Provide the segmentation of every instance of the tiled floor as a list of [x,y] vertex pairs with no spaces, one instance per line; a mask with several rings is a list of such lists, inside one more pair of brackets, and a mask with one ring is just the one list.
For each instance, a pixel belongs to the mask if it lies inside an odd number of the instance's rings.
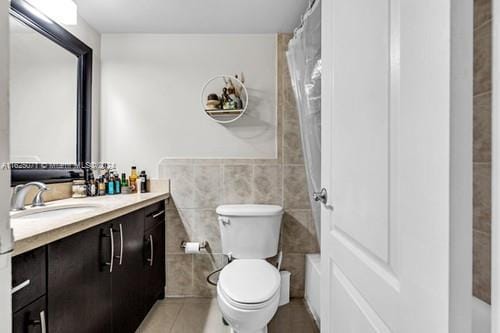
[[[222,324],[221,315],[218,308],[216,299],[204,298],[170,298],[156,303],[136,333],[229,333],[230,329]],[[269,325],[269,333],[317,333],[319,332],[302,299],[293,299],[290,304],[280,307],[277,313]]]

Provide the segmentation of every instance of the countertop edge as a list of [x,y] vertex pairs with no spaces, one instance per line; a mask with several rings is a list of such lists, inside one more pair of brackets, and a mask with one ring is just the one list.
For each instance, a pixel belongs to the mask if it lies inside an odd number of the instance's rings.
[[13,257],[43,246],[85,230],[140,209],[169,198],[170,197],[169,193],[162,193],[157,196],[150,198],[101,213],[95,216],[91,216],[67,225],[44,232],[39,233],[33,236],[14,241],[14,249],[12,253]]

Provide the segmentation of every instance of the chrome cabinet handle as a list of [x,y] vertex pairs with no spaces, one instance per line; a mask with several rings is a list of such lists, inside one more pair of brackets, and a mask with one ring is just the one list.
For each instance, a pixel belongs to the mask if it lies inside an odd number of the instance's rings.
[[114,258],[119,259],[119,265],[122,265],[123,257],[123,246],[124,248],[123,239],[123,229],[122,224],[119,224],[120,240],[120,254]]
[[21,283],[11,289],[11,293],[14,294],[24,288],[31,284],[29,279]]
[[109,228],[110,234],[109,238],[110,236],[111,251],[110,262],[106,262],[105,264],[110,267],[109,272],[112,273],[113,269],[113,264],[115,255],[114,254],[114,233],[113,228]]
[[46,325],[45,312],[43,311],[42,310],[39,314],[39,320],[30,320],[28,324],[28,325],[32,326],[36,326],[40,325],[41,329],[41,333],[46,333]]
[[45,312],[43,311],[41,311],[40,314],[41,331],[41,333],[46,333],[46,327]]
[[153,219],[155,219],[160,216],[164,214],[165,212],[165,210],[162,210],[152,215]]
[[321,191],[313,193],[313,197],[314,201],[318,201],[324,204],[328,203],[327,202],[327,190],[324,188],[322,188]]
[[153,266],[154,256],[154,249],[153,238],[151,234],[149,235],[150,247],[150,258],[146,260],[148,261],[150,266]]

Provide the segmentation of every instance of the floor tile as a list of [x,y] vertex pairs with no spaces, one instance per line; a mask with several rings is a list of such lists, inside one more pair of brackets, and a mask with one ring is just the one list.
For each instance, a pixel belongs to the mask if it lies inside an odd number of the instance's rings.
[[177,317],[182,308],[183,304],[179,302],[160,301],[156,303],[142,323],[136,332],[137,333],[150,333],[171,332],[172,327],[173,327]]
[[[222,318],[215,298],[168,298],[164,300],[157,302],[136,333],[230,333],[230,328],[222,323]],[[275,316],[269,326],[269,333],[320,333],[317,328],[302,299],[292,299],[290,303],[279,308]]]
[[230,333],[229,327],[223,325],[221,317],[216,300],[214,298],[210,303],[204,302],[205,303],[195,302],[185,302],[175,321],[174,325],[169,333],[226,333]]
[[292,303],[279,308],[275,316],[269,325],[268,330],[269,333],[320,333],[306,308],[304,302],[300,303]]

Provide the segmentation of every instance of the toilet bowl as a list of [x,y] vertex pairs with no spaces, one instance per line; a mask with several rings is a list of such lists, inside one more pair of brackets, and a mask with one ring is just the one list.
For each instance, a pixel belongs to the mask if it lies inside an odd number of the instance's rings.
[[280,275],[277,269],[266,261],[261,259],[239,259],[230,263],[221,271],[217,288],[217,298],[219,306],[225,320],[228,322],[234,333],[267,333],[267,325],[277,311],[280,295]]
[[225,205],[217,207],[218,220],[221,233],[222,252],[233,260],[221,270],[217,287],[217,296],[218,304],[224,318],[234,333],[266,333],[268,324],[276,312],[279,304],[281,279],[278,269],[270,264],[265,259],[277,255],[283,211],[282,207],[274,205],[250,205]]

